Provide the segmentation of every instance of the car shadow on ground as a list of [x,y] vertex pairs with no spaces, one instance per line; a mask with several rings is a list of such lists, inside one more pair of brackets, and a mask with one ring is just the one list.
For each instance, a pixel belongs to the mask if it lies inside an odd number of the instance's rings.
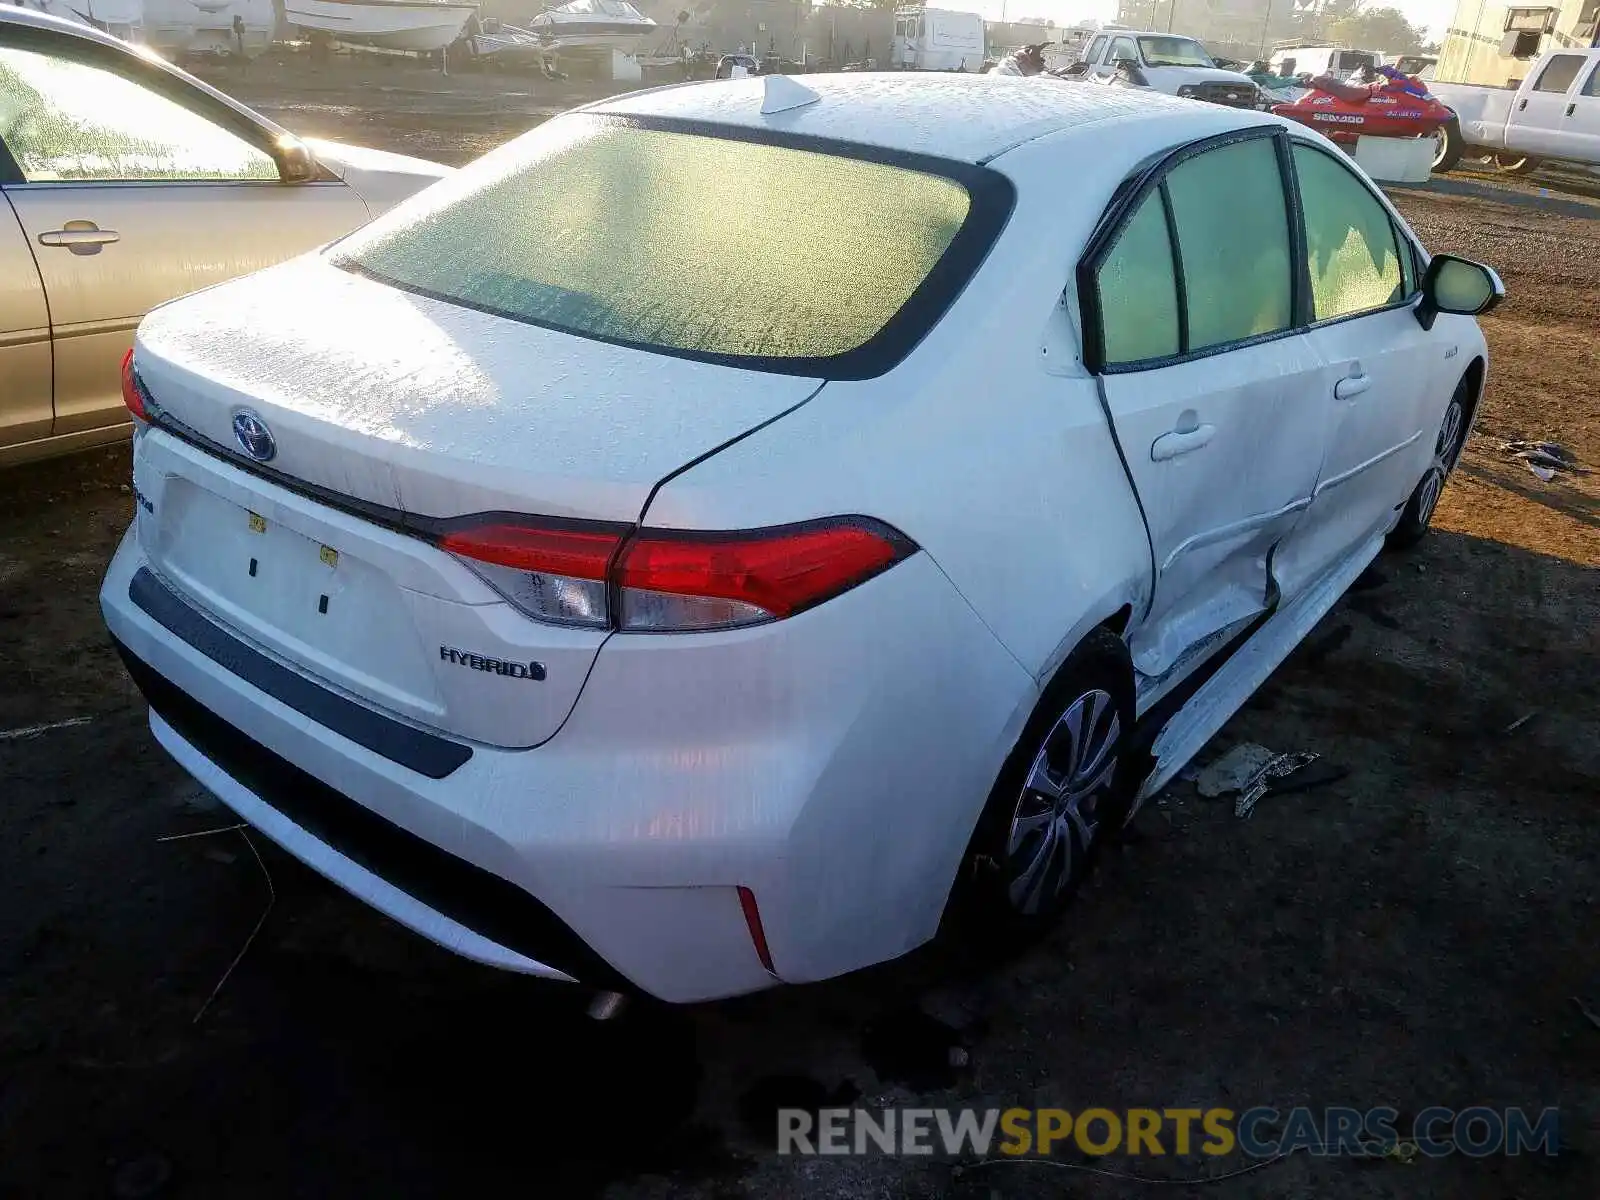
[[[1600,1034],[1579,1018],[1572,996],[1600,1009],[1593,876],[1599,853],[1595,631],[1600,621],[1592,567],[1437,530],[1417,555],[1383,557],[1366,588],[1343,601],[1216,740],[1315,750],[1350,773],[1319,791],[1266,801],[1248,821],[1176,784],[1105,857],[1062,930],[1000,966],[944,945],[847,979],[681,1011],[640,1004],[615,1023],[589,1022],[580,990],[503,975],[457,960],[394,926],[256,838],[262,864],[237,831],[166,843],[157,839],[232,823],[160,753],[95,621],[94,591],[127,497],[88,487],[59,495],[48,516],[0,535],[0,673],[13,682],[7,715],[89,713],[92,721],[0,744],[0,1194],[220,1196],[473,1194],[537,1186],[539,1194],[778,1196],[836,1186],[839,1195],[1060,1195],[1053,1173],[957,1179],[939,1162],[805,1163],[772,1154],[773,1109],[856,1103],[1105,1106],[1145,1104],[1561,1104],[1577,1118],[1560,1160],[1452,1160],[1406,1175],[1407,1196],[1593,1196]],[[1230,1196],[1374,1196],[1373,1168],[1299,1159],[1236,1181]],[[90,529],[95,552],[51,559],[51,529]],[[1127,1194],[1108,1180],[1073,1179],[1082,1196]]]

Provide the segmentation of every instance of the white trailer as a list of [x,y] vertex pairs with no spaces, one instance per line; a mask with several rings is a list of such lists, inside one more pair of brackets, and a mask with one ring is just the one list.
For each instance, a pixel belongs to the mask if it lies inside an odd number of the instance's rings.
[[890,54],[890,64],[897,69],[980,72],[985,59],[986,39],[983,16],[976,13],[937,9],[917,5],[897,8],[895,12],[895,31]]

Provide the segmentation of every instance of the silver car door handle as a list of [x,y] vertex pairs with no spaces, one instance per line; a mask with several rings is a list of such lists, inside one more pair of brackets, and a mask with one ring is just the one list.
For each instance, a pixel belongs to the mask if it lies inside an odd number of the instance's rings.
[[92,222],[82,221],[70,221],[61,229],[42,232],[37,236],[40,244],[50,247],[64,247],[76,254],[89,254],[98,253],[101,246],[120,241],[120,234],[116,231],[101,229]]
[[1152,443],[1150,453],[1153,461],[1165,461],[1200,448],[1209,443],[1215,432],[1215,426],[1205,423],[1191,430],[1169,432],[1160,436]]
[[1368,390],[1371,385],[1370,377],[1365,374],[1359,374],[1341,379],[1335,384],[1334,394],[1337,399],[1342,400],[1351,399]]

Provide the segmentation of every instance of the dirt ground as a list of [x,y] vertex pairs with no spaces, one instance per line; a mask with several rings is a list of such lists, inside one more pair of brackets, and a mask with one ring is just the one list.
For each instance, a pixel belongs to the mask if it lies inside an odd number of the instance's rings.
[[[842,981],[689,1010],[634,1009],[619,1022],[586,1021],[578,991],[494,973],[457,960],[392,925],[265,844],[233,834],[161,841],[231,823],[157,748],[100,624],[95,589],[131,509],[123,449],[0,473],[0,730],[77,720],[36,736],[0,736],[0,1197],[552,1196],[1114,1198],[1154,1191],[1176,1196],[1593,1200],[1600,1192],[1600,1033],[1574,998],[1600,1011],[1600,736],[1600,474],[1543,482],[1497,449],[1507,437],[1554,437],[1600,469],[1600,220],[1557,213],[1535,185],[1496,200],[1405,190],[1398,202],[1432,248],[1480,257],[1502,268],[1512,298],[1485,323],[1493,356],[1486,407],[1426,543],[1410,556],[1386,556],[1214,742],[1315,750],[1350,774],[1305,794],[1266,799],[1249,821],[1178,783],[1106,857],[1060,933],[1006,966],[979,970],[938,949]],[[1162,1179],[1214,1177],[1244,1161],[1060,1159],[1060,1165],[781,1158],[772,1152],[772,1106],[828,1103],[1086,1107],[1338,1104],[1562,1107],[1559,1156],[1367,1163],[1297,1157],[1212,1185],[1152,1187],[1090,1172],[1134,1171]],[[581,97],[578,87],[528,89],[516,96],[396,67],[377,86],[327,85],[258,63],[217,81],[299,131],[461,161]],[[266,915],[221,991],[207,999]]]

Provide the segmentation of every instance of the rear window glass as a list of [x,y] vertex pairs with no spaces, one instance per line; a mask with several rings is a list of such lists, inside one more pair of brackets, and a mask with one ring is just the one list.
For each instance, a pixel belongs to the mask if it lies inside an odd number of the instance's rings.
[[[919,297],[923,329],[899,329],[902,353],[935,321],[977,258],[951,249],[973,223],[974,195],[956,176],[978,170],[951,164],[951,174],[827,152],[578,116],[552,121],[400,207],[336,246],[335,262],[406,290],[598,340],[800,374],[868,347]],[[952,280],[952,257],[971,260]]]

